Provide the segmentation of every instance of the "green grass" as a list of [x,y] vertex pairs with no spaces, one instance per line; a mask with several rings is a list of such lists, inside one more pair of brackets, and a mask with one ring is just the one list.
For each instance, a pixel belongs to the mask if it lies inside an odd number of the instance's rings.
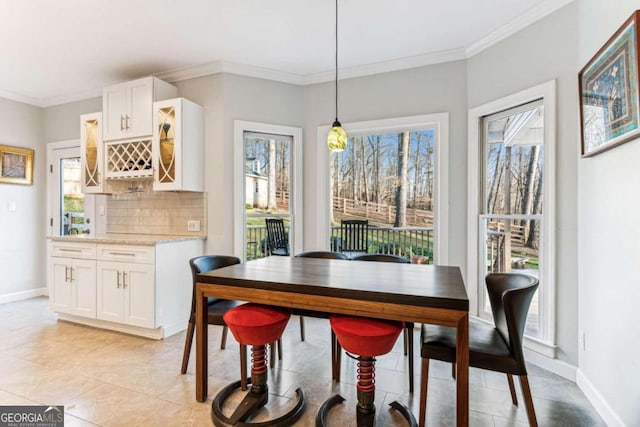
[[84,198],[79,198],[64,196],[64,212],[84,212]]

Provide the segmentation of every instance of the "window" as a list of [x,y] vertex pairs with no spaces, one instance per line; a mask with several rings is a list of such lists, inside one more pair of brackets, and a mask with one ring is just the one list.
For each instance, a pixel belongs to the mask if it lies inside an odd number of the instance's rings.
[[329,127],[318,128],[318,161],[326,160],[326,170],[320,170],[320,178],[325,180],[327,186],[318,188],[319,200],[327,200],[326,210],[319,209],[316,213],[319,244],[314,247],[340,250],[339,231],[340,220],[344,218],[368,219],[370,224],[368,234],[369,252],[384,252],[409,257],[422,257],[422,263],[429,257],[429,263],[446,264],[448,257],[447,233],[448,229],[447,203],[441,203],[448,191],[448,113],[435,114],[353,123],[343,123],[349,137],[348,149],[341,153],[330,153],[325,145]]
[[300,150],[301,138],[301,129],[249,122],[235,121],[235,146],[234,151],[235,167],[235,206],[241,214],[235,214],[235,254],[245,261],[267,256],[265,218],[274,217],[283,218],[290,242],[291,252],[295,253],[302,246],[301,219],[300,172],[301,154]]
[[435,146],[436,132],[434,128],[411,131],[350,136],[346,151],[332,154],[331,165],[331,176],[332,198],[331,238],[332,250],[340,251],[340,220],[345,219],[365,219],[369,221],[368,236],[369,252],[393,254],[425,263],[433,262],[434,222],[434,206]]
[[467,284],[472,302],[471,308],[478,316],[491,319],[490,307],[485,288],[484,277],[490,272],[521,272],[539,278],[539,286],[530,309],[525,330],[528,346],[555,358],[555,298],[553,246],[554,179],[554,84],[552,82],[470,110],[469,118],[469,247]]

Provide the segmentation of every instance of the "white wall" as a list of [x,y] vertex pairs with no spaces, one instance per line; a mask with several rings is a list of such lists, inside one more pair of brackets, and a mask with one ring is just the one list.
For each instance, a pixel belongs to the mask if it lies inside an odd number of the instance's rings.
[[241,120],[296,127],[303,127],[303,89],[299,86],[266,80],[227,74],[219,74],[176,83],[180,95],[205,107],[205,140],[206,176],[205,187],[208,192],[208,226],[207,253],[233,254],[234,226],[233,173],[234,169],[233,160],[234,120]]
[[573,3],[474,56],[468,60],[468,98],[470,107],[478,106],[551,80],[556,80],[557,85],[556,150],[556,283],[557,323],[556,336],[558,348],[557,358],[576,366],[578,361],[577,352],[577,326],[575,320],[578,315],[577,241],[576,209],[577,205],[577,144],[576,133],[578,117],[576,108],[577,96],[577,79],[575,69],[577,37],[577,5]]
[[[371,76],[341,80],[339,84],[339,118],[342,124],[354,122],[445,112],[450,112],[449,135],[449,189],[449,264],[464,267],[466,262],[466,117],[467,113],[466,90],[467,79],[465,60],[401,71],[385,73]],[[329,201],[319,198],[316,188],[319,184],[320,168],[328,168],[328,163],[319,163],[317,157],[318,143],[321,150],[326,150],[326,141],[317,141],[317,126],[331,125],[335,117],[335,98],[334,83],[323,83],[305,87],[304,108],[305,136],[304,171],[306,192],[304,201],[305,223],[305,251],[325,247],[327,237],[317,235],[315,225],[321,212]]]
[[[600,395],[603,402],[601,412],[610,425],[640,426],[640,343],[638,331],[640,296],[640,203],[636,189],[640,176],[640,140],[634,140],[595,156],[579,160],[578,212],[579,266],[579,327],[585,334],[586,350],[579,350],[579,383],[584,390]],[[631,0],[604,1],[600,0],[581,0],[579,4],[578,55],[576,74],[639,5],[637,1]],[[577,130],[575,144],[579,144]]]
[[[0,129],[0,144],[34,149],[33,186],[0,183],[0,303],[23,297],[39,295],[46,286],[45,249],[45,194],[46,184],[45,168],[46,150],[42,129],[42,110],[36,107],[0,98],[0,115],[2,122]],[[8,211],[8,204],[12,200],[16,205],[16,211]]]

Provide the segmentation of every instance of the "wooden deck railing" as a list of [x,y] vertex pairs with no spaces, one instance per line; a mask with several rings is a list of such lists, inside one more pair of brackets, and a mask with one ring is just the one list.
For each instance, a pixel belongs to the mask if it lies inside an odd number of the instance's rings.
[[[429,257],[431,264],[433,259],[433,243],[434,235],[432,227],[407,227],[399,228],[370,226],[368,231],[369,253],[392,254],[402,256],[409,259],[413,256]],[[247,226],[246,233],[246,253],[247,261],[268,256],[265,226]],[[340,226],[331,226],[330,246],[331,250],[339,252],[341,248],[340,233]]]

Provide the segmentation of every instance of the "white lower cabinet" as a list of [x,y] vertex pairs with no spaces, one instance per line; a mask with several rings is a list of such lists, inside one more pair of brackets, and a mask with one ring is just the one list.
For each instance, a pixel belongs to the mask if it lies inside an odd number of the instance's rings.
[[52,310],[83,317],[96,318],[96,276],[95,245],[76,245],[53,244],[48,264],[48,278],[50,286],[50,306]]
[[156,327],[154,315],[155,307],[154,272],[153,265],[129,263],[122,263],[110,261],[98,261],[97,270],[97,302],[98,306],[97,315],[98,319],[122,323],[130,325],[151,328]]
[[190,313],[192,280],[188,260],[203,253],[203,241],[199,239],[187,239],[172,241],[160,241],[152,245],[140,245],[97,243],[75,242],[70,239],[60,238],[49,243],[48,276],[50,308],[59,314],[59,319],[159,339],[176,333],[185,329]]

